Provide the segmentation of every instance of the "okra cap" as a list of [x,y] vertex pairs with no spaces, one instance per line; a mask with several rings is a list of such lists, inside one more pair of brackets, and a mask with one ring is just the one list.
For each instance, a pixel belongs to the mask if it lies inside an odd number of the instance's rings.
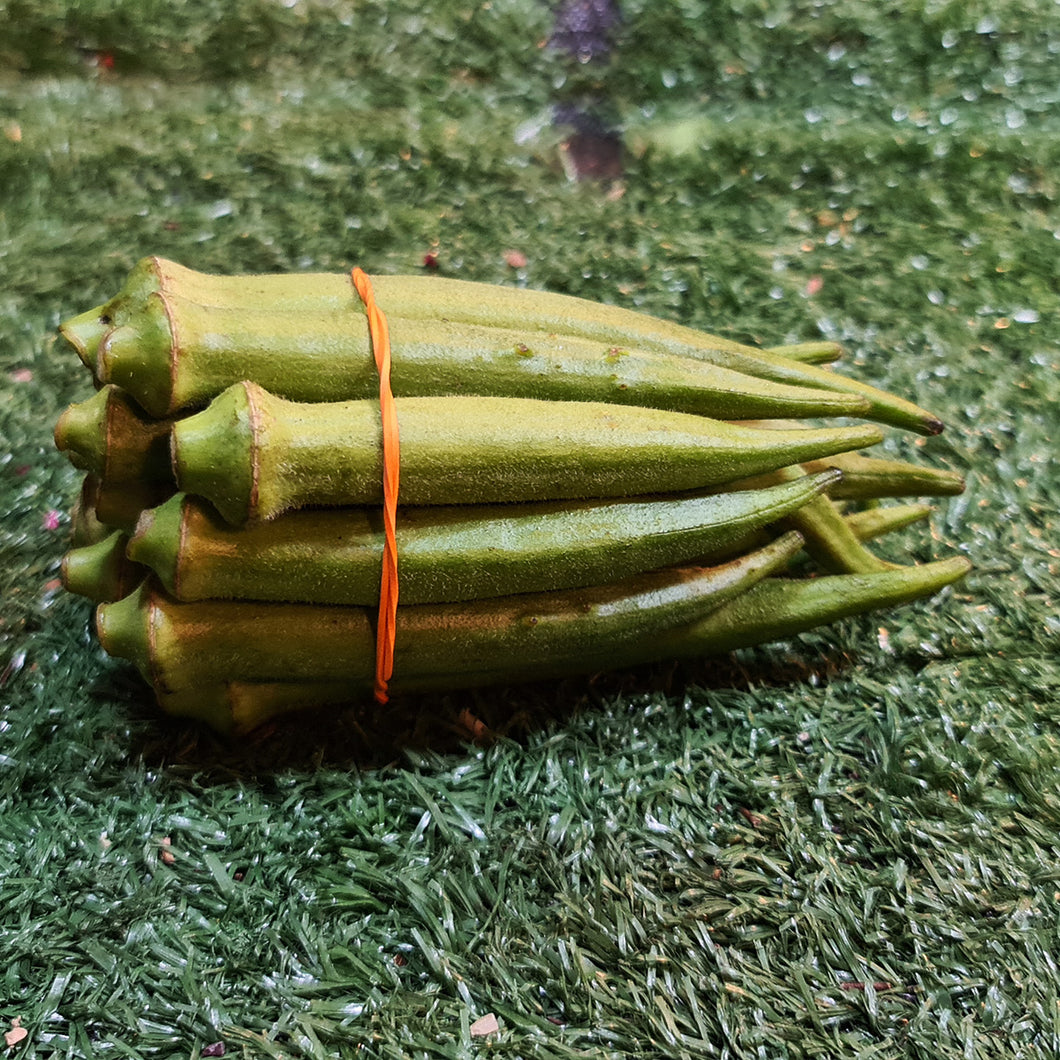
[[94,370],[99,346],[101,341],[111,327],[111,323],[105,312],[105,306],[99,306],[66,321],[59,325],[59,333],[74,349],[82,363],[90,369]]
[[106,430],[107,410],[112,388],[104,386],[89,399],[68,406],[60,416],[54,430],[54,441],[58,450],[65,453],[74,467],[100,475],[104,473],[106,462]]
[[64,556],[61,563],[61,577],[64,587],[69,591],[100,603],[115,601],[129,593],[146,575],[147,571],[130,560],[127,553],[128,535],[117,530],[101,541],[71,549]]
[[144,510],[127,545],[127,553],[130,559],[153,570],[167,590],[176,595],[179,577],[180,555],[180,545],[184,515],[185,494],[179,493],[157,507]]
[[254,429],[255,409],[246,383],[238,383],[228,388],[203,411],[175,422],[171,437],[171,458],[178,486],[181,490],[210,499],[226,521],[237,526],[245,523],[253,505],[257,489],[254,454]]

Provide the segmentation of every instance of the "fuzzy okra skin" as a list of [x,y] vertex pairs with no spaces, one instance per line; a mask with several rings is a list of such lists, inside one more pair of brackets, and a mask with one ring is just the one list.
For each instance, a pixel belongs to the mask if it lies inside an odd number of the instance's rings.
[[61,414],[54,431],[55,446],[65,453],[75,467],[89,471],[112,483],[138,481],[172,484],[169,437],[171,421],[148,418],[121,388],[107,384],[86,401],[71,405]]
[[[651,645],[630,646],[620,663],[623,668],[662,660],[707,658],[788,638],[865,613],[907,604],[932,596],[966,576],[972,566],[965,557],[951,557],[944,560],[872,573],[840,574],[800,579],[773,576],[767,577],[727,603],[691,623],[662,632]],[[475,674],[475,686],[557,679],[615,669],[615,661],[602,653],[586,653],[575,662],[559,657],[535,667],[509,666],[481,670]],[[442,690],[448,685],[444,674],[423,674],[407,686],[408,691]],[[253,693],[248,690],[245,718],[251,716]]]
[[[404,505],[464,504],[615,497],[699,489],[830,454],[877,444],[882,435],[869,425],[787,431],[761,431],[687,414],[590,402],[554,402],[512,397],[397,398],[401,451],[400,502]],[[278,398],[246,381],[228,389],[203,412],[175,421],[172,434],[172,460],[180,489],[207,498],[230,524],[269,519],[291,508],[318,506],[336,507],[378,503],[381,498],[382,460],[378,401],[298,404]]]
[[[870,406],[865,397],[767,381],[697,360],[577,338],[455,322],[394,317],[389,322],[393,350],[392,387],[397,396],[430,396],[458,393],[563,400],[598,400],[671,409],[726,419],[786,416],[860,415]],[[346,307],[310,314],[263,308],[203,306],[179,297],[154,295],[147,300],[138,316],[107,332],[97,348],[96,376],[127,389],[155,416],[162,417],[203,404],[231,385],[246,378],[287,399],[318,402],[368,398],[378,391],[378,381],[362,303],[356,298]]]
[[[857,396],[868,402],[867,417],[929,435],[943,430],[937,417],[906,400],[817,366],[815,352],[791,358],[770,350],[760,350],[635,311],[565,295],[434,277],[412,276],[378,276],[373,281],[379,303],[394,325],[405,326],[415,320],[516,331],[530,349],[548,336],[592,341],[612,348],[659,352],[702,361],[757,379]],[[348,276],[312,274],[251,277],[191,277],[183,270],[183,279],[163,287],[133,283],[133,295],[79,317],[60,329],[102,379],[121,383],[135,368],[135,350],[164,340],[149,330],[167,321],[165,306],[182,298],[206,308],[235,309],[253,314],[287,312],[291,315],[344,317],[350,286]],[[155,323],[142,330],[127,307],[156,302]],[[149,411],[161,417],[178,406],[150,404]],[[107,357],[128,364],[108,376]],[[322,295],[315,303],[311,291],[318,284]],[[109,334],[99,334],[102,319],[110,326]],[[124,358],[114,352],[125,346]]]
[[[802,580],[768,577],[698,621],[662,634],[654,643],[632,647],[616,665],[629,666],[671,658],[707,658],[793,636],[830,623],[878,609],[909,603],[932,595],[963,577],[970,567],[962,556],[934,563],[871,574],[849,574]],[[315,677],[302,681],[263,682],[255,679],[214,682],[158,694],[159,704],[166,713],[198,718],[221,732],[245,733],[276,716],[302,709],[349,704],[364,696],[363,688],[343,681],[326,681]],[[404,682],[407,692],[438,691],[460,687],[510,684],[562,678],[616,668],[614,655],[586,654],[576,659],[561,655],[529,667],[517,660],[513,665],[489,667],[456,675],[442,672],[421,674]]]
[[[761,490],[714,494],[667,495],[625,500],[402,508],[396,525],[401,604],[459,601],[604,584],[647,570],[689,562],[702,562],[739,552],[751,533],[797,510],[839,479],[836,471]],[[153,568],[165,590],[178,600],[241,599],[357,605],[377,604],[384,537],[381,517],[377,509],[351,508],[298,511],[249,527],[231,528],[197,499],[180,494],[158,508],[144,513],[128,546],[129,559]]]
[[[546,665],[559,658],[574,662],[584,655],[609,654],[617,664],[628,650],[643,650],[667,630],[703,616],[787,563],[802,546],[799,534],[789,533],[759,550],[714,568],[664,568],[607,585],[552,593],[528,593],[460,604],[426,604],[398,608],[393,690],[426,674],[448,674],[456,684],[492,667]],[[376,649],[374,615],[371,608],[231,601],[177,603],[146,584],[122,601],[97,607],[96,629],[106,652],[131,661],[158,690],[168,692],[223,680],[342,680],[365,689],[373,686]]]
[[[203,306],[254,312],[265,310],[314,315],[325,314],[359,305],[359,297],[354,290],[349,273],[300,273],[224,275],[204,273],[157,256],[143,258],[131,271],[121,291],[107,302],[63,324],[60,329],[89,367],[94,366],[99,342],[110,328],[127,324],[139,313],[151,295],[159,295],[164,300],[177,298]],[[793,359],[817,361],[821,356],[833,361],[839,354],[839,347],[832,343],[805,343],[790,347],[777,347],[772,352],[792,355]],[[718,345],[738,346],[729,340],[707,336]],[[481,297],[483,284],[468,284]],[[525,292],[524,297],[532,297],[535,292]],[[383,307],[390,314],[392,307]]]
[[935,415],[902,398],[818,366],[743,345],[675,323],[624,308],[599,304],[572,296],[434,277],[393,276],[373,278],[377,301],[392,315],[425,319],[442,318],[461,323],[516,328],[606,342],[621,348],[634,347],[703,360],[724,368],[776,382],[856,394],[869,400],[869,407],[863,416],[929,436],[942,432],[943,424]]

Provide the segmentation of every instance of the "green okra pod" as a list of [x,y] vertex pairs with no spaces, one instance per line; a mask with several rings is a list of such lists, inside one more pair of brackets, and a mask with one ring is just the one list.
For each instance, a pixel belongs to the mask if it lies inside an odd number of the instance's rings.
[[[837,471],[763,489],[717,494],[679,494],[624,500],[403,508],[396,526],[401,604],[460,601],[610,583],[642,571],[730,555],[756,530],[797,510],[840,478]],[[167,592],[182,602],[216,598],[368,605],[377,603],[384,538],[379,510],[359,508],[297,511],[251,527],[233,528],[197,499],[179,494],[158,508],[144,513],[128,546],[129,558],[152,568]]]
[[171,421],[149,419],[124,391],[113,385],[105,385],[88,400],[71,405],[62,413],[55,427],[54,438],[57,448],[66,453],[74,467],[89,471],[111,483],[140,481],[173,485],[169,440]]
[[[753,417],[857,415],[869,408],[865,397],[766,381],[705,362],[654,351],[621,348],[594,340],[452,322],[394,317],[389,322],[393,352],[392,385],[396,396],[468,394],[562,400],[590,400],[658,407],[728,419]],[[96,376],[126,389],[156,417],[203,405],[232,384],[248,379],[290,400],[321,402],[368,398],[378,391],[378,381],[363,308],[358,298],[345,307],[309,314],[262,308],[204,306],[178,297],[149,296],[139,314],[107,332],[97,348]]]
[[[380,276],[373,279],[377,300],[395,328],[407,327],[414,321],[467,325],[519,333],[519,342],[531,348],[553,335],[562,340],[587,340],[620,350],[654,351],[700,360],[734,372],[788,385],[845,393],[868,400],[868,417],[925,434],[936,434],[943,428],[939,419],[914,404],[853,379],[842,377],[805,360],[754,348],[624,308],[604,305],[567,295],[425,276]],[[179,281],[159,284],[156,266],[147,265],[131,282],[132,290],[101,309],[94,320],[70,322],[62,329],[84,359],[96,352],[96,371],[100,379],[126,385],[135,360],[133,351],[161,341],[159,327],[168,326],[168,306],[182,299],[203,308],[306,317],[346,316],[350,287],[348,276],[305,275],[245,278],[194,277],[184,270]],[[180,407],[171,400],[165,407],[153,393],[142,398],[146,408],[159,417]],[[134,305],[142,312],[145,304],[153,304],[152,322],[136,324]],[[106,335],[98,336],[100,319],[114,325]],[[321,296],[314,301],[312,287],[319,286]]]
[[[703,488],[832,453],[876,444],[882,435],[871,425],[788,431],[762,431],[681,413],[587,402],[555,402],[513,398],[451,397],[396,399],[401,441],[401,504],[406,505],[466,504],[627,496]],[[373,505],[381,500],[380,414],[376,400],[313,404],[287,402],[249,382],[230,387],[203,412],[174,422],[171,455],[180,489],[207,498],[230,524],[269,519],[293,507]]]
[[[931,564],[866,575],[836,575],[804,581],[769,577],[699,621],[665,635],[664,642],[631,651],[623,661],[604,655],[552,659],[541,665],[498,667],[460,675],[426,674],[405,683],[407,691],[425,691],[493,684],[507,684],[548,680],[669,658],[707,658],[803,633],[822,625],[877,609],[908,603],[933,594],[964,576],[969,565],[960,557]],[[310,680],[302,682],[232,681],[159,693],[159,703],[167,713],[196,717],[222,732],[247,733],[271,718],[300,709],[352,703],[364,697],[363,689],[344,682]]]
[[750,589],[748,593],[685,628],[660,636],[665,657],[692,657],[719,654],[793,636],[819,626],[829,624],[869,611],[896,606],[930,596],[967,575],[972,566],[965,557],[958,556],[917,566],[901,567],[877,573],[834,575],[804,579],[769,578]]
[[[617,665],[627,651],[644,649],[666,630],[683,625],[717,607],[785,564],[801,548],[800,536],[792,532],[757,551],[720,566],[708,568],[665,568],[608,585],[555,593],[530,593],[460,604],[427,604],[398,608],[393,691],[426,675],[449,675],[454,685],[471,680],[479,669],[541,665],[607,653]],[[177,603],[147,583],[128,598],[98,607],[96,627],[102,645],[109,654],[132,661],[146,679],[162,693],[225,680],[341,680],[366,691],[373,684],[376,649],[373,612],[370,608],[232,601]]]
[[[814,355],[789,357],[767,350],[760,350],[635,311],[565,295],[430,276],[380,276],[373,279],[377,299],[393,325],[413,321],[444,322],[519,332],[522,342],[532,348],[546,336],[594,341],[608,348],[650,350],[706,361],[722,368],[774,382],[856,395],[869,401],[869,417],[925,434],[937,434],[943,428],[939,419],[911,402],[813,365]],[[121,332],[130,316],[153,300],[164,305],[179,299],[205,307],[312,317],[344,311],[350,303],[350,283],[347,275],[296,274],[288,276],[211,277],[155,260],[139,265],[125,291],[86,322],[65,324],[63,331],[84,359],[96,352],[101,379],[122,383],[121,370],[114,377],[108,376],[104,346],[123,344],[126,339],[98,335],[101,319]],[[159,417],[176,409],[174,404],[159,412],[153,404],[144,405]],[[144,333],[139,341],[154,341]]]
[[944,424],[931,413],[902,398],[818,366],[740,344],[678,324],[620,307],[603,305],[571,296],[434,277],[394,276],[373,279],[377,299],[391,314],[422,319],[444,318],[456,322],[522,329],[606,342],[620,348],[633,347],[698,359],[741,373],[781,383],[856,394],[869,400],[868,418],[930,436],[941,432]]

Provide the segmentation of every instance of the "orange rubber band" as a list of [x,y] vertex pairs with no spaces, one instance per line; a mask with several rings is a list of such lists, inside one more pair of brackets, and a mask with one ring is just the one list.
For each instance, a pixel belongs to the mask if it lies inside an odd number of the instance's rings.
[[370,340],[380,381],[379,396],[382,426],[384,544],[378,615],[374,696],[379,704],[388,702],[388,683],[393,671],[398,591],[397,548],[395,529],[399,478],[399,436],[396,409],[390,381],[391,351],[386,317],[376,304],[370,279],[359,267],[351,271],[352,282],[365,307]]

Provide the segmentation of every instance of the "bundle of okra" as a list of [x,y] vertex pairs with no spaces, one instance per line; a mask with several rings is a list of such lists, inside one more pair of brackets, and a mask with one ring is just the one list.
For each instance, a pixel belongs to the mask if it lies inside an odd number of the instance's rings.
[[[900,567],[876,557],[866,542],[928,516],[922,503],[881,504],[882,499],[953,495],[964,487],[956,474],[858,453],[882,440],[881,424],[930,435],[942,430],[940,421],[916,405],[831,370],[839,349],[829,342],[759,350],[639,313],[562,295],[425,276],[375,277],[375,295],[389,322],[400,446],[400,488],[396,532],[399,589],[391,690],[438,690],[584,674],[656,660],[706,656],[781,638],[867,610],[927,597],[967,572],[964,558]],[[86,476],[62,573],[68,589],[97,601],[96,630],[106,652],[135,664],[166,711],[199,717],[220,730],[247,731],[278,712],[365,697],[373,687],[384,529],[379,384],[365,307],[347,275],[214,276],[151,257],[137,264],[119,295],[60,327],[94,378],[98,393],[62,414],[55,443]]]

